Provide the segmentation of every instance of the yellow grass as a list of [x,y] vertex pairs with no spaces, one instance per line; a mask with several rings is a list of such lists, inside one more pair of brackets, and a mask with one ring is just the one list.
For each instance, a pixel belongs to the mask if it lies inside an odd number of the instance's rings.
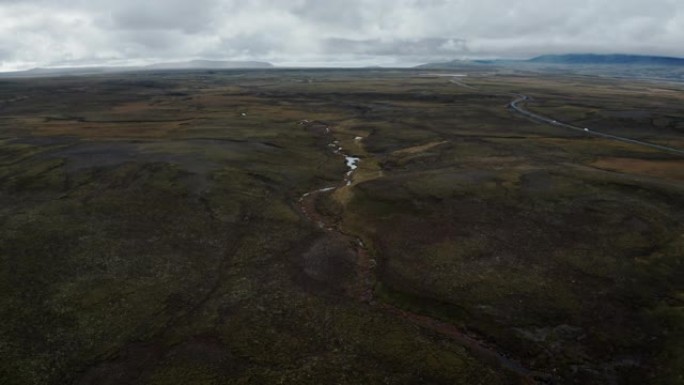
[[651,176],[675,180],[684,180],[684,159],[680,160],[648,160],[628,158],[610,157],[606,157],[598,160],[590,165],[598,168],[626,173],[630,173],[640,175]]
[[393,152],[394,155],[414,154],[426,151],[431,149],[439,145],[447,143],[447,141],[432,142],[422,145],[410,147],[398,150]]

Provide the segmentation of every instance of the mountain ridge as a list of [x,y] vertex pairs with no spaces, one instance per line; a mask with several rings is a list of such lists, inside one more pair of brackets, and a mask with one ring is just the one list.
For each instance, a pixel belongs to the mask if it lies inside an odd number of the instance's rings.
[[436,63],[428,63],[417,66],[416,68],[449,68],[457,66],[480,65],[521,65],[536,64],[559,65],[630,65],[653,66],[684,66],[684,58],[664,56],[624,54],[596,54],[587,53],[583,54],[556,54],[542,55],[527,59],[520,60],[506,59],[470,60],[454,60],[446,62]]
[[635,65],[684,65],[684,58],[671,57],[667,56],[641,55],[627,54],[564,54],[560,55],[542,55],[527,60],[527,62],[534,63],[561,64],[592,64]]
[[211,60],[188,60],[190,61],[167,62],[153,63],[148,65],[136,66],[103,66],[81,67],[59,67],[55,68],[45,67],[38,67],[26,70],[8,72],[0,73],[0,77],[29,77],[52,76],[70,76],[104,74],[128,72],[154,71],[161,70],[213,70],[236,69],[263,69],[276,68],[273,64],[267,62],[253,61],[233,61]]

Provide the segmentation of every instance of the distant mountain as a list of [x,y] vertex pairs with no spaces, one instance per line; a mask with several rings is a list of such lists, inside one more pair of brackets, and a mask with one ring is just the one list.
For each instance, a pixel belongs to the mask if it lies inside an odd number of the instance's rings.
[[201,70],[205,69],[210,70],[233,69],[266,69],[275,67],[271,64],[266,62],[248,61],[223,61],[201,60],[191,60],[193,61],[160,63],[143,66],[78,67],[46,68],[38,68],[22,71],[0,73],[0,77],[37,77],[60,76],[71,76],[120,73],[125,72],[158,71],[167,70]]
[[424,69],[453,69],[451,68],[470,69],[468,68],[477,69],[483,65],[503,63],[505,61],[497,60],[453,60],[448,62],[428,63],[416,66],[415,68]]
[[544,55],[526,60],[454,60],[449,62],[424,64],[417,67],[418,68],[446,69],[451,68],[460,68],[478,66],[504,66],[508,67],[513,66],[531,68],[530,65],[557,65],[564,66],[585,65],[589,66],[600,65],[616,65],[621,66],[625,65],[642,66],[684,66],[684,58],[653,56],[618,54],[603,55],[601,54],[566,54],[562,55]]
[[424,64],[415,68],[427,70],[471,71],[475,73],[482,72],[494,73],[551,74],[572,74],[586,76],[597,76],[617,78],[655,79],[684,82],[684,58],[619,54],[604,55],[594,54],[566,54],[564,55],[545,55],[525,60],[454,60],[449,62]]
[[43,68],[39,67],[23,71],[19,71],[3,73],[0,73],[0,76],[48,76],[71,75],[101,74],[110,72],[125,71],[127,67],[72,67],[50,68]]
[[613,65],[633,65],[678,66],[684,66],[684,58],[653,56],[618,54],[603,55],[597,54],[567,54],[563,55],[543,55],[525,61],[530,63],[549,64],[582,65],[598,65],[602,64]]
[[7,72],[0,72],[0,78],[21,78],[44,77],[73,76],[99,75],[104,74],[120,73],[132,71],[138,71],[142,70],[141,67],[71,67],[43,68],[40,67],[27,70]]
[[274,68],[272,64],[266,62],[248,61],[224,61],[202,60],[194,60],[190,61],[165,63],[159,63],[146,66],[145,69],[157,70],[161,69],[166,70],[183,69],[181,70],[194,69],[253,69]]

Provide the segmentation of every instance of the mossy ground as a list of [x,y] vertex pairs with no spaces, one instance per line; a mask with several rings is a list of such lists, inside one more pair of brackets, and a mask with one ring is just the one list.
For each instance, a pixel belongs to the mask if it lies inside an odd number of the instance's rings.
[[[484,384],[511,383],[512,379],[452,341],[345,296],[331,284],[312,283],[302,266],[326,235],[300,213],[296,202],[304,192],[341,182],[345,162],[327,148],[330,137],[297,122],[306,119],[328,125],[345,149],[363,159],[353,183],[317,203],[320,212],[337,217],[343,229],[362,238],[378,261],[376,299],[460,325],[530,368],[554,374],[561,383],[677,383],[682,381],[682,269],[684,218],[679,157],[531,123],[507,111],[508,92],[529,92],[534,98],[528,108],[570,121],[610,128],[612,132],[670,143],[681,141],[681,97],[656,84],[576,78],[489,77],[479,73],[465,80],[475,90],[408,71],[309,71],[184,72],[2,81],[3,118],[0,127],[0,379],[3,384],[165,384],[283,383]],[[648,120],[654,129],[638,130]]]
[[[507,126],[498,122],[500,110],[472,115],[461,113],[458,100],[450,108],[433,106],[430,119],[414,125],[426,135],[406,134],[409,128],[388,129],[370,138],[369,155],[379,160],[383,176],[357,185],[344,213],[347,228],[366,235],[380,261],[376,294],[384,301],[463,326],[523,360],[531,368],[556,372],[564,383],[678,383],[677,372],[683,370],[677,357],[682,345],[681,328],[668,320],[681,306],[682,243],[684,231],[681,171],[684,161],[681,157],[606,140],[596,140],[545,125],[514,121],[519,117],[509,116]],[[493,94],[513,91],[536,95],[528,107],[543,114],[576,124],[585,124],[630,136],[644,123],[636,113],[630,126],[607,112],[618,105],[625,111],[648,110],[648,116],[666,114],[678,122],[684,120],[675,95],[642,91],[639,84],[606,80],[592,86],[587,80],[541,79],[505,79],[471,78],[481,93]],[[675,130],[654,132],[645,129],[635,137],[673,143],[682,135]],[[590,123],[582,117],[595,109],[603,113]],[[450,125],[450,114],[462,114],[458,124]],[[471,109],[486,109],[479,103]],[[669,316],[659,316],[665,307]],[[423,145],[424,151],[410,151]],[[408,107],[403,103],[395,113]]]

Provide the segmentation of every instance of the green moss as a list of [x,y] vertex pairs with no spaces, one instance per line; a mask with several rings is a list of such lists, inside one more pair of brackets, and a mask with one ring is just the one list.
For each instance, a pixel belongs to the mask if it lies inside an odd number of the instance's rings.
[[[7,384],[42,384],[118,382],[160,384],[286,383],[509,384],[509,376],[474,357],[456,342],[302,278],[302,257],[322,233],[299,212],[297,200],[304,192],[339,182],[346,169],[341,159],[326,147],[336,134],[349,149],[354,134],[363,132],[364,164],[383,168],[349,190],[350,202],[344,205],[321,196],[316,205],[321,213],[339,218],[344,230],[362,237],[377,265],[376,300],[455,324],[476,333],[501,352],[542,371],[558,373],[561,382],[606,383],[612,370],[619,381],[638,382],[651,375],[662,383],[680,383],[681,351],[682,244],[681,186],[672,181],[592,169],[595,159],[606,156],[674,161],[671,156],[605,140],[595,140],[516,117],[504,108],[509,99],[504,93],[524,89],[536,97],[530,109],[637,135],[640,118],[625,120],[605,110],[651,110],[649,119],[662,131],[679,120],[680,100],[661,92],[646,98],[633,92],[645,87],[611,80],[472,76],[467,81],[484,92],[456,86],[443,80],[414,77],[411,71],[312,70],[137,74],[2,82],[2,101],[24,94],[32,102],[3,104],[2,137],[15,138],[0,141],[0,351],[0,378]],[[394,151],[433,142],[447,142],[411,155]],[[658,131],[662,141],[679,140],[673,132]],[[322,125],[298,125],[303,119],[323,121]],[[632,357],[641,364],[627,368]],[[333,127],[332,137],[322,127]]]

